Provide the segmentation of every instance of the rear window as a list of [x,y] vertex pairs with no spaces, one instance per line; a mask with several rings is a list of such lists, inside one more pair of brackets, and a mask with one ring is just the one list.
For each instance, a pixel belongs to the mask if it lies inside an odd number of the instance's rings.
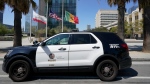
[[105,32],[107,33],[101,32],[95,32],[92,34],[94,34],[102,41],[106,41],[110,43],[122,43],[123,42],[124,44],[124,41],[120,39],[121,38],[114,33],[109,33]]

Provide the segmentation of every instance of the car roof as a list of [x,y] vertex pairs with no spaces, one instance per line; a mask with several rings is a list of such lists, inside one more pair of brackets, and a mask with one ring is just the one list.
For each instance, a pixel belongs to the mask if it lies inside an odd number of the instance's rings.
[[107,34],[112,34],[112,32],[84,32],[80,31],[82,32],[65,32],[61,34],[87,34],[91,33],[96,34],[96,33]]

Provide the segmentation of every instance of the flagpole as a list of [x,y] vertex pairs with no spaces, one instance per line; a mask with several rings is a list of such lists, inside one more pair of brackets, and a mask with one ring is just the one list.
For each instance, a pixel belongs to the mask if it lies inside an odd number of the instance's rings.
[[64,0],[62,0],[62,33],[63,31],[63,25],[64,21],[63,23],[64,17],[63,18],[64,14],[64,12],[63,14],[64,8]]
[[30,44],[31,42],[31,33],[32,21],[32,16],[33,10],[31,10],[30,21]]
[[47,38],[47,32],[48,20],[48,2],[50,1],[47,0],[47,12],[46,16],[47,20],[46,25],[46,40]]

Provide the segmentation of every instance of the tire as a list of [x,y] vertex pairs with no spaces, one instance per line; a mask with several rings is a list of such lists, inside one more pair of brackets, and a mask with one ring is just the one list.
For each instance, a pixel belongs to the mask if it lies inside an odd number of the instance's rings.
[[100,79],[100,80],[105,81],[111,81],[115,79],[118,73],[118,67],[117,66],[113,61],[109,60],[105,60],[101,62],[100,62],[97,67],[96,69],[96,73]]
[[30,67],[29,63],[23,60],[19,60],[14,62],[10,65],[9,72],[9,76],[12,80],[16,82],[20,82],[25,80],[29,77],[30,71]]

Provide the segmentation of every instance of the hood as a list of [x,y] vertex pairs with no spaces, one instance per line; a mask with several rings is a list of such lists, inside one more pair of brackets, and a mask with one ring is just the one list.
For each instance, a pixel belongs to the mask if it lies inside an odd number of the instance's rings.
[[14,47],[14,49],[24,49],[33,48],[37,48],[39,46],[37,45],[24,45],[26,46],[22,46]]

